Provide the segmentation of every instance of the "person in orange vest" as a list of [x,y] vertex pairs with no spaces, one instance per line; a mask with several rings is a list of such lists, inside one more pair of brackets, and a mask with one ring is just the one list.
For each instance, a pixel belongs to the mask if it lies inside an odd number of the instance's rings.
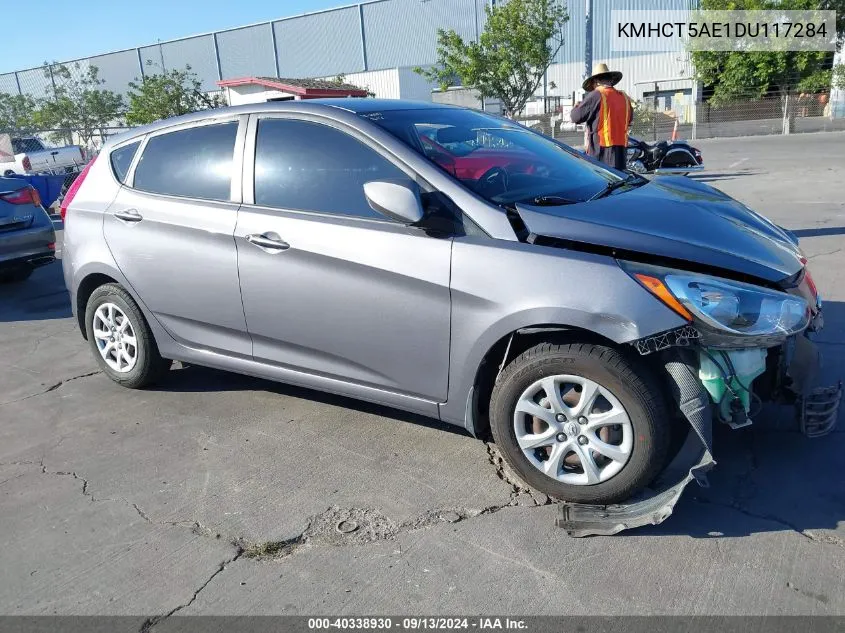
[[587,93],[582,101],[574,106],[570,115],[573,123],[586,125],[588,133],[585,140],[585,150],[587,154],[619,170],[624,170],[626,166],[626,150],[628,142],[628,130],[633,118],[633,109],[627,94],[613,87],[622,79],[622,73],[618,71],[610,71],[606,64],[600,63],[594,67],[593,74],[584,81],[583,88]]

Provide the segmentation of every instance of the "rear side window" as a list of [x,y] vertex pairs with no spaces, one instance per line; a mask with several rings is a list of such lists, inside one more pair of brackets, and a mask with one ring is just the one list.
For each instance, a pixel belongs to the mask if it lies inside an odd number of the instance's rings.
[[375,151],[343,131],[324,125],[305,121],[282,119],[264,119],[259,122],[256,145],[255,172],[255,204],[284,209],[313,211],[348,216],[385,219],[370,207],[364,195],[363,186],[366,182],[386,179],[407,178],[406,174]]
[[111,165],[115,176],[121,183],[125,183],[126,176],[132,161],[141,142],[138,141],[119,148],[113,151],[110,156]]
[[137,189],[154,193],[214,200],[230,200],[233,156],[238,123],[232,122],[195,127],[150,137],[135,170],[133,186]]

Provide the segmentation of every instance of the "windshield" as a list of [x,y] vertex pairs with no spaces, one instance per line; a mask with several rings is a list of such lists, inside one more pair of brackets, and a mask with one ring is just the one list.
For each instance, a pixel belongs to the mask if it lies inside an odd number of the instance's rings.
[[443,109],[393,110],[362,115],[392,134],[488,200],[496,204],[520,202],[539,204],[552,200],[556,205],[586,201],[606,190],[609,184],[620,181],[624,175],[596,164],[573,150],[510,121],[471,110],[444,108]]

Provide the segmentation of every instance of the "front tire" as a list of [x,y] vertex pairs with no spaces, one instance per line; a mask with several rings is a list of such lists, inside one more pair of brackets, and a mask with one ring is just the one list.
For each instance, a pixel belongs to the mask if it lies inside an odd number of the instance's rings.
[[579,503],[608,504],[624,501],[649,484],[663,467],[669,447],[670,427],[662,395],[647,372],[610,347],[587,344],[540,344],[524,352],[505,368],[493,389],[490,407],[491,432],[505,459],[527,484],[553,497]]
[[119,284],[107,284],[98,288],[91,294],[86,307],[85,320],[87,337],[95,357],[103,372],[117,383],[129,388],[142,388],[156,382],[170,368],[171,362],[161,357],[151,331],[140,309],[132,297]]

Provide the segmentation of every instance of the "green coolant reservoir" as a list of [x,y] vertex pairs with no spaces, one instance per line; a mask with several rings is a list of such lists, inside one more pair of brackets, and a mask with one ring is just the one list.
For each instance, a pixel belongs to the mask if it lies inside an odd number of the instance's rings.
[[699,378],[710,395],[713,401],[718,407],[721,419],[728,422],[731,418],[730,405],[732,395],[727,388],[724,376],[732,374],[728,363],[723,355],[730,357],[736,375],[731,378],[730,386],[734,393],[739,397],[747,414],[750,409],[751,396],[750,391],[753,380],[765,371],[767,350],[762,348],[750,348],[752,349],[726,350],[706,349],[710,356],[703,352],[699,353],[700,361]]

